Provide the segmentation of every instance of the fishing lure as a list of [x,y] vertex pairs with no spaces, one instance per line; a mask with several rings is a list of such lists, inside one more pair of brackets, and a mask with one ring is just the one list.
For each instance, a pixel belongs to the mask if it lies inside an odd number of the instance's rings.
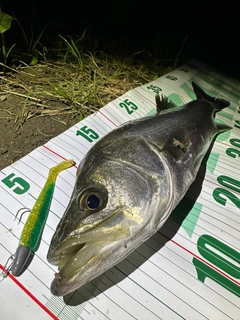
[[63,161],[49,170],[49,174],[46,181],[44,186],[31,211],[20,236],[19,245],[15,253],[12,257],[13,261],[9,267],[5,267],[5,275],[7,276],[10,272],[17,277],[23,274],[30,264],[35,254],[39,247],[41,241],[42,235],[47,218],[49,213],[54,190],[55,186],[56,179],[59,173],[64,170],[68,169],[76,164],[73,160],[67,160]]

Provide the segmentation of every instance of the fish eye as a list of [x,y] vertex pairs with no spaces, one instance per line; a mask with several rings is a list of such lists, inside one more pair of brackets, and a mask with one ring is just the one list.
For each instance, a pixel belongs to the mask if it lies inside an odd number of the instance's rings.
[[92,189],[87,189],[89,190],[85,190],[80,197],[79,201],[80,203],[80,208],[84,210],[97,211],[98,211],[104,208],[107,202],[107,198],[105,192],[100,191],[102,190]]
[[100,205],[100,200],[98,196],[94,194],[92,194],[88,196],[86,200],[87,201],[87,205],[89,209],[97,209]]

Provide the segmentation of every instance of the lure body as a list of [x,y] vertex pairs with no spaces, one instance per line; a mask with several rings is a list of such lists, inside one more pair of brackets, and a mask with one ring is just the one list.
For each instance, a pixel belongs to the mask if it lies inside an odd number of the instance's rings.
[[42,190],[31,212],[26,222],[20,237],[19,245],[14,256],[13,262],[8,271],[11,271],[14,276],[18,277],[27,269],[31,262],[35,254],[39,247],[41,241],[42,235],[44,228],[48,215],[50,208],[55,186],[57,175],[62,171],[71,167],[75,165],[75,162],[72,160],[67,160],[62,162],[50,169],[48,177]]

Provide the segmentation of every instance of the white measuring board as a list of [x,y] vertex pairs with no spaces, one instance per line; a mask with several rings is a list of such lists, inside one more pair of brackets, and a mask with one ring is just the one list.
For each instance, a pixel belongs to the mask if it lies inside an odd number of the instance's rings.
[[239,168],[240,152],[240,83],[222,75],[195,61],[191,61],[182,67],[149,83],[131,90],[58,136],[0,172],[0,265],[2,269],[11,254],[15,253],[23,226],[27,218],[25,213],[20,224],[14,218],[20,208],[32,208],[46,180],[49,169],[64,159],[73,159],[78,163],[97,140],[124,122],[148,115],[155,111],[155,96],[157,92],[167,95],[175,104],[182,104],[195,99],[191,84],[192,79],[210,94],[229,100],[232,105],[216,115],[218,119],[233,127],[233,129],[218,136],[211,150],[209,158],[202,164],[197,178],[187,194],[162,228],[151,238],[120,263],[67,297],[54,297],[49,289],[52,280],[57,269],[49,264],[46,259],[49,243],[56,227],[69,201],[75,180],[76,168],[74,167],[59,174],[56,185],[50,213],[44,230],[42,243],[29,268],[21,277],[14,278],[11,274],[0,283],[0,311],[1,319],[58,319],[62,320],[89,319],[112,319],[116,320],[145,319],[199,319],[240,319],[240,172]]

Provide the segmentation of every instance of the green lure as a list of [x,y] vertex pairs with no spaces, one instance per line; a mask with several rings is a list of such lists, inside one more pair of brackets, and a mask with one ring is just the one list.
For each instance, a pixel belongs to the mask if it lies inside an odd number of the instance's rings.
[[33,258],[35,253],[38,249],[41,241],[42,235],[47,218],[49,213],[55,185],[57,176],[60,172],[69,168],[77,164],[72,160],[67,160],[62,162],[50,169],[49,174],[46,181],[44,186],[31,212],[26,222],[20,237],[19,245],[13,258],[13,262],[7,270],[7,273],[11,271],[14,276],[19,276],[27,269],[31,262]]

